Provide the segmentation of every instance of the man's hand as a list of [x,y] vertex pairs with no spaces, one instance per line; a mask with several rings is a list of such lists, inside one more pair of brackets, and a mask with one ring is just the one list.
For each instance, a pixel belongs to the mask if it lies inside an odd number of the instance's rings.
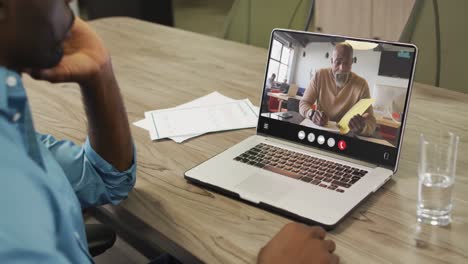
[[326,233],[321,227],[309,227],[301,224],[291,223],[285,226],[260,252],[258,256],[258,263],[261,264],[291,263],[302,264],[308,263],[333,264],[339,263],[339,258],[333,253],[336,247],[334,242],[330,240],[324,240]]
[[360,134],[363,130],[365,127],[366,123],[366,119],[369,115],[366,113],[363,114],[365,115],[355,115],[350,121],[348,126],[349,126],[351,132],[356,134]]
[[90,86],[90,82],[101,77],[100,74],[112,72],[107,68],[111,68],[110,56],[104,46],[102,41],[94,31],[90,27],[87,23],[76,17],[74,24],[71,30],[70,35],[64,42],[64,55],[60,63],[55,68],[47,69],[33,70],[32,75],[36,78],[56,83],[59,82],[75,82],[85,86]]
[[316,110],[313,115],[311,119],[316,125],[322,126],[326,126],[328,123],[329,119],[327,115],[322,111],[320,111]]
[[64,42],[64,56],[57,66],[50,69],[34,69],[30,71],[32,76],[36,78],[56,83],[61,82],[77,82],[80,86],[88,121],[88,134],[93,149],[103,158],[118,170],[123,171],[127,170],[133,163],[133,145],[127,117],[123,101],[121,97],[117,81],[113,72],[110,56],[102,41],[89,25],[77,17],[71,30],[70,35]]

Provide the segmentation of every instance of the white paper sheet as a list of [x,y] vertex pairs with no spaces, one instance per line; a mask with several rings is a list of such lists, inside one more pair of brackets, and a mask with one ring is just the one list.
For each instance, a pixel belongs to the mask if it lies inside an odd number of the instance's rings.
[[[225,103],[234,102],[238,100],[227,97],[223,95],[218,92],[215,92],[199,98],[187,103],[178,106],[175,108],[183,108],[201,106],[215,105]],[[146,119],[146,118],[133,123],[134,125],[144,129],[150,131],[153,125],[151,119]],[[207,132],[202,133],[194,134],[190,135],[182,136],[169,137],[177,143],[181,143],[191,138],[199,136]],[[256,115],[259,113],[259,108],[254,106],[254,108]]]
[[150,131],[151,139],[155,140],[168,137],[181,136],[187,136],[195,134],[246,128],[255,127],[258,120],[256,109],[248,99],[213,105],[190,107],[165,109],[148,112],[144,116],[152,121],[152,126]]
[[146,118],[144,119],[143,119],[133,123],[136,126],[144,129],[148,131],[151,129],[151,120],[147,120]]

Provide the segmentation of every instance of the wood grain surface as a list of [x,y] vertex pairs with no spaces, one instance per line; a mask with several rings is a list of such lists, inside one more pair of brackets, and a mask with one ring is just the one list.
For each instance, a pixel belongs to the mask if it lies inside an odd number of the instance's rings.
[[[468,95],[416,83],[414,89],[398,175],[361,205],[335,230],[328,235],[337,242],[337,252],[343,263],[468,263],[468,150],[467,145]],[[116,207],[104,207],[111,221],[125,226],[149,244],[156,244],[185,262],[228,263],[255,263],[257,252],[290,220],[188,184],[183,177],[185,171],[255,133],[254,129],[208,134],[179,145],[169,140],[151,142],[147,131],[131,126],[137,149],[138,169],[136,186],[129,198]],[[237,99],[248,98],[258,106],[264,74],[267,50],[126,18],[111,18],[93,21],[92,25],[104,40],[112,54],[115,72],[121,88],[131,123],[141,119],[145,111],[176,106],[215,91]],[[441,228],[418,224],[416,220],[418,141],[420,132],[433,133],[441,130],[450,130],[461,136],[454,200],[453,222],[450,226]],[[82,143],[86,136],[86,122],[79,90],[74,84],[52,85],[25,77],[24,81],[28,90],[37,130]],[[142,224],[136,224],[130,219],[138,219]]]

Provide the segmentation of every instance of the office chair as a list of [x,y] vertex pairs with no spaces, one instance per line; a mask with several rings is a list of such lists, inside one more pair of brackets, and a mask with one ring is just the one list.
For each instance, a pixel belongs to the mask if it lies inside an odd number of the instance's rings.
[[468,26],[468,19],[466,19],[466,10],[468,10],[468,1],[464,0],[441,1],[439,0],[416,0],[413,10],[400,38],[401,42],[411,42],[416,44],[419,48],[418,66],[416,68],[415,81],[437,86],[466,93],[468,93],[468,74],[464,73],[466,57],[468,59],[468,36],[464,31]]
[[300,101],[299,99],[290,97],[287,101],[287,110],[290,111],[295,112],[299,112],[299,107]]
[[[116,234],[113,229],[103,224],[97,223],[90,223],[85,225],[85,231],[87,239],[88,246],[88,250],[91,256],[95,257],[103,253],[109,249],[113,246],[116,240]],[[85,221],[90,216],[94,215],[92,211],[97,209],[95,208],[88,208],[82,210],[83,217]]]
[[[280,105],[280,100],[278,98],[272,97],[270,96],[268,100],[268,111],[271,112],[278,112],[278,109]],[[282,92],[278,89],[273,89],[269,92],[274,93],[279,93]]]
[[95,257],[103,253],[109,249],[113,246],[116,240],[116,233],[110,228],[102,224],[86,224],[85,227],[88,245],[88,249],[92,257]]

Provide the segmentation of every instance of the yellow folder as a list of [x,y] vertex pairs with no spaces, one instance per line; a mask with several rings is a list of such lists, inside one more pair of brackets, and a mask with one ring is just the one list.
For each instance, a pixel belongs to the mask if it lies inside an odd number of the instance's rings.
[[356,115],[363,115],[368,108],[375,102],[375,99],[371,98],[367,99],[362,99],[353,106],[343,117],[339,122],[338,125],[339,128],[341,133],[344,134],[348,133],[350,130],[349,126],[349,121]]

